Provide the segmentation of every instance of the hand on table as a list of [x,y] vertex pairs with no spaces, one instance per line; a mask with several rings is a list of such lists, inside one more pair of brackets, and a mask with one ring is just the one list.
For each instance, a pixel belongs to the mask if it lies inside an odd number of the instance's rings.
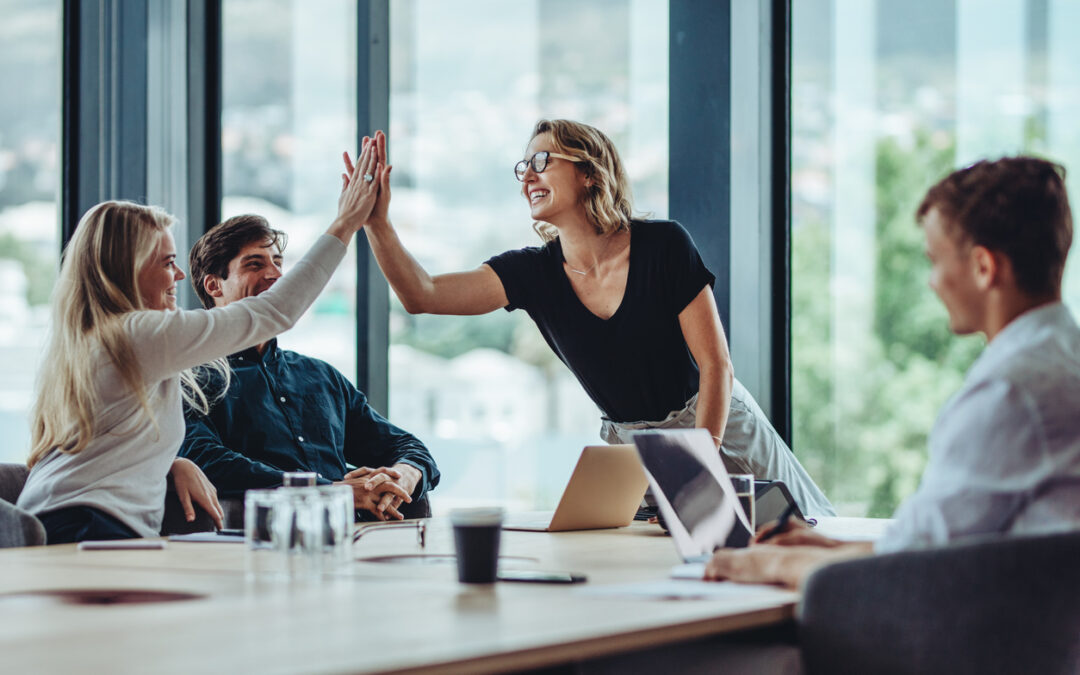
[[171,465],[170,473],[178,498],[184,510],[186,520],[191,523],[195,518],[193,502],[199,504],[210,516],[217,528],[222,529],[224,513],[217,498],[217,490],[198,466],[188,459],[176,458]]
[[397,509],[403,503],[411,503],[411,496],[422,477],[420,471],[411,465],[400,463],[390,467],[361,467],[348,473],[341,482],[353,488],[355,508],[368,510],[381,521],[393,519],[401,520],[405,518]]
[[753,540],[756,545],[762,543],[766,537],[769,544],[783,546],[811,546],[831,548],[840,545],[840,542],[813,531],[805,521],[792,518],[788,521],[778,534],[771,534],[777,524],[776,520],[759,527]]
[[[869,542],[836,542],[830,545],[774,545],[771,540],[766,544],[758,544],[742,549],[722,549],[715,552],[706,566],[704,578],[710,580],[729,580],[741,583],[777,584],[790,588],[798,588],[812,572],[821,566],[837,561],[872,555],[874,546]],[[828,539],[817,534],[822,539]]]

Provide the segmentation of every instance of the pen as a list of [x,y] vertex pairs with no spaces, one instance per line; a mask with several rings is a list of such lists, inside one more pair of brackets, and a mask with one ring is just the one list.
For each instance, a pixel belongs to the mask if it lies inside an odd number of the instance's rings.
[[779,534],[783,531],[794,512],[795,508],[795,504],[791,502],[787,507],[778,520],[776,526],[765,533],[758,541],[758,543],[762,543],[768,540]]

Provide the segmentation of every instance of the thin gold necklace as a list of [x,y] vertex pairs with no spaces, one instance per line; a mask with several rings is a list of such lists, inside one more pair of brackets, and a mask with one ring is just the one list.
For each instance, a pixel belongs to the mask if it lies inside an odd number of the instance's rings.
[[586,270],[583,271],[575,268],[567,261],[564,253],[564,263],[569,271],[583,276],[587,276],[591,272],[598,266],[603,256],[607,251],[611,244],[611,242],[616,235],[611,235],[606,243],[603,251],[594,264]]

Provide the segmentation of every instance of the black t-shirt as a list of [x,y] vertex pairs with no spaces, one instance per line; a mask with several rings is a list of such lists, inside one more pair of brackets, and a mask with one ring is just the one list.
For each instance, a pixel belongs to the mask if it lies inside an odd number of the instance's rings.
[[661,421],[673,410],[679,410],[699,389],[699,372],[684,339],[677,315],[715,278],[705,266],[688,232],[675,221],[632,221],[629,270],[623,301],[608,320],[600,319],[581,303],[564,272],[561,242],[557,239],[542,246],[505,252],[486,261],[500,278],[508,299],[507,311],[522,308],[529,314],[554,352],[572,370],[586,391],[607,417],[617,422]]

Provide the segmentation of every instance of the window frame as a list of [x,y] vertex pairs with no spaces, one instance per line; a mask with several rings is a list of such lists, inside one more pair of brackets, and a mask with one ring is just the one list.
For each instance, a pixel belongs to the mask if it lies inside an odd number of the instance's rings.
[[[733,2],[700,3],[671,0],[669,7],[669,98],[681,103],[669,108],[669,211],[692,234],[707,265],[720,272],[713,292],[743,381],[757,397],[783,438],[790,442],[790,0],[772,0],[765,4]],[[222,0],[188,0],[181,15],[165,0],[132,3],[120,0],[64,0],[61,237],[65,246],[83,211],[109,197],[155,202],[182,216],[183,240],[192,241],[219,221],[222,193],[221,110]],[[389,290],[364,236],[357,237],[356,381],[376,408],[385,410],[388,402]],[[385,127],[389,120],[389,1],[359,0],[357,16],[357,148],[365,131]],[[167,100],[149,100],[149,72],[184,73],[173,86],[155,90]],[[163,114],[163,108],[179,103],[187,113],[185,125]],[[180,174],[151,175],[147,167],[164,159]],[[747,82],[739,78],[748,60],[757,77]],[[749,219],[760,226],[733,230],[731,223]],[[175,152],[175,134],[183,132],[185,152]],[[748,85],[753,89],[736,100],[732,88]],[[732,173],[753,157],[755,171]],[[744,99],[753,102],[754,116],[739,107]],[[186,59],[175,56],[180,43],[186,45]],[[194,295],[189,293],[184,306],[195,306]],[[746,119],[754,117],[756,127],[746,129]],[[749,151],[738,141],[753,138]]]

